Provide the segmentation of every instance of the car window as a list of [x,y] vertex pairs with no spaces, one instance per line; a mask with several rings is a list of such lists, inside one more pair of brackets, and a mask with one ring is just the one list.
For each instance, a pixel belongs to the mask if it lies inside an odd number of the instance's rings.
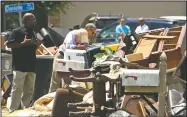
[[131,31],[135,31],[135,30],[139,24],[138,20],[137,22],[128,22],[127,20],[126,25],[128,25],[130,27]]
[[98,21],[96,21],[96,25],[97,29],[102,29],[107,26],[117,21],[119,19],[98,19]]
[[178,23],[179,26],[181,26],[185,25],[186,21],[184,20],[179,20]]

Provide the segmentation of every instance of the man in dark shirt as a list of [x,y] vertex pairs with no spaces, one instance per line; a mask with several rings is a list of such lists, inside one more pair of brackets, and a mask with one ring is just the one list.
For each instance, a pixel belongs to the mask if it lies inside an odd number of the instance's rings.
[[31,99],[33,92],[36,74],[35,76],[36,51],[37,47],[41,44],[41,42],[37,37],[33,29],[35,25],[36,20],[34,15],[31,13],[27,13],[23,16],[23,20],[24,26],[14,29],[8,39],[5,43],[6,44],[8,48],[12,48],[12,58],[13,76],[12,89],[11,91],[10,104],[6,104],[9,110],[9,112],[13,112],[15,110],[19,109],[20,103],[21,101],[22,106],[25,108],[29,107]]

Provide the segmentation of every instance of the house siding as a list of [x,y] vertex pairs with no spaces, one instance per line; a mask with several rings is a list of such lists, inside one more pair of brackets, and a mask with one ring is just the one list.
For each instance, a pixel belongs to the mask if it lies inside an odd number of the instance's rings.
[[65,15],[63,14],[60,15],[60,26],[64,28],[72,28],[74,25],[79,24],[80,24],[85,17],[92,12],[97,12],[98,14],[105,15],[109,14],[114,15],[118,15],[121,13],[123,13],[125,17],[152,17],[167,16],[171,15],[175,16],[179,15],[179,16],[183,15],[184,17],[186,14],[186,3],[184,2],[72,2],[73,6],[70,7]]

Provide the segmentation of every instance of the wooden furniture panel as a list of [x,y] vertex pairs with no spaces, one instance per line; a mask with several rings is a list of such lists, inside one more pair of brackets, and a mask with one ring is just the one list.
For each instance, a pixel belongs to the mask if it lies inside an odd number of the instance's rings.
[[144,59],[143,56],[143,54],[141,53],[135,53],[133,54],[129,54],[125,56],[127,61],[129,62],[134,61],[136,61]]
[[149,35],[145,35],[144,38],[153,39],[171,39],[175,38],[175,36],[171,36],[157,35],[153,35],[147,34]]
[[156,39],[149,40],[141,39],[138,46],[137,47],[134,52],[135,53],[142,53],[143,54],[143,58],[145,58],[149,57],[149,56],[151,53],[157,41]]
[[5,49],[5,44],[4,46],[5,40],[5,35],[1,35],[1,49]]
[[181,27],[174,27],[169,29],[171,31],[179,31],[183,28]]

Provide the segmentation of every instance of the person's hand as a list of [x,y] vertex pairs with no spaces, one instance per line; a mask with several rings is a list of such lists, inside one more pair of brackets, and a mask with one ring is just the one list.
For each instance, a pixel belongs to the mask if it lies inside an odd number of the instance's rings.
[[26,35],[24,39],[21,43],[24,45],[32,44],[30,43],[32,42],[31,39],[27,39]]
[[123,37],[121,36],[118,37],[119,42],[123,40]]
[[85,49],[89,48],[88,47],[88,44],[84,44],[83,47]]

